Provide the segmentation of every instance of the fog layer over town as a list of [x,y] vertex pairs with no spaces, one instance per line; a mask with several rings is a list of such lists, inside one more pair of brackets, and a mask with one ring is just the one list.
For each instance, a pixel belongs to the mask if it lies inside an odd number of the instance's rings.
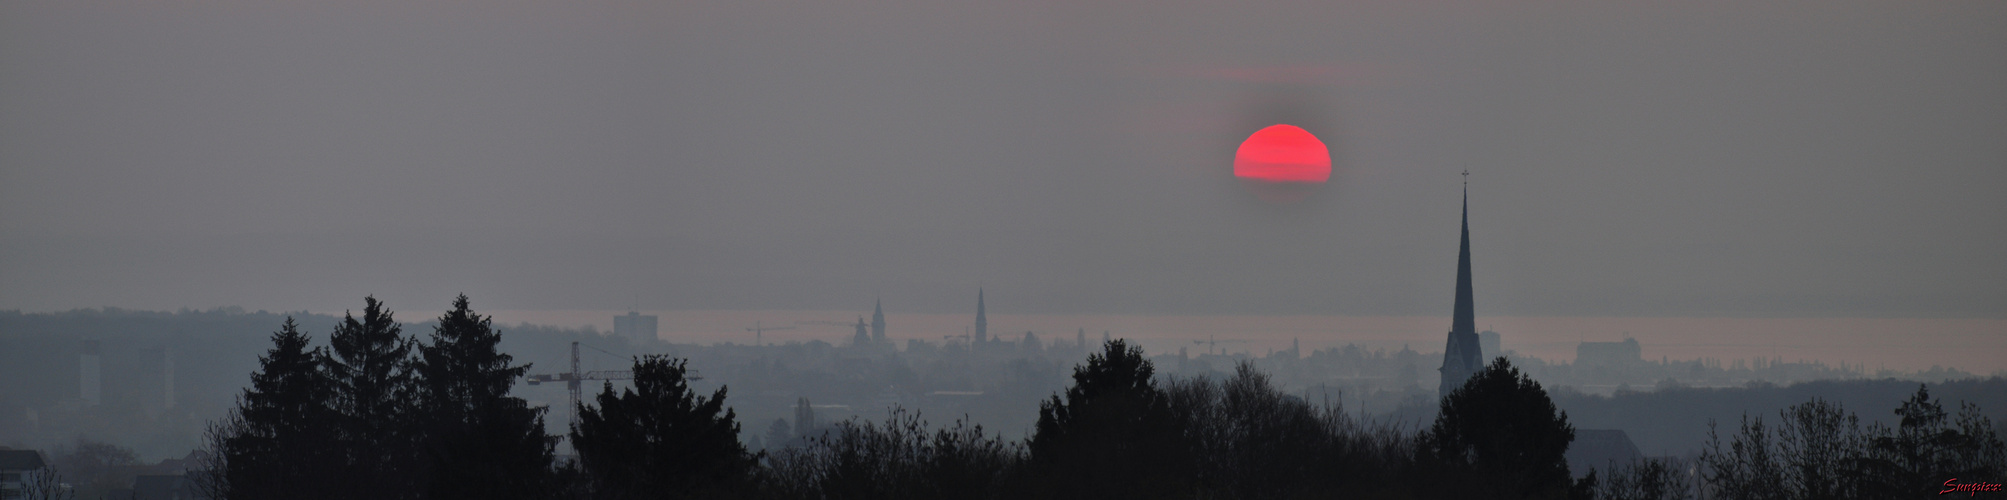
[[[847,323],[831,321],[764,325],[763,346],[753,346],[754,331],[739,342],[686,343],[591,328],[562,328],[525,324],[502,326],[504,351],[532,364],[531,375],[570,372],[572,343],[579,343],[580,372],[626,370],[636,354],[666,354],[690,359],[703,391],[725,386],[744,427],[743,440],[756,449],[813,432],[799,429],[797,407],[806,399],[819,426],[851,418],[882,420],[893,406],[915,411],[938,425],[965,418],[1007,436],[1022,436],[1036,418],[1037,403],[1065,389],[1072,369],[1102,343],[1104,332],[996,332],[980,343],[969,334],[871,339],[869,311]],[[96,309],[56,313],[0,313],[0,378],[21,383],[0,384],[0,445],[43,449],[83,436],[132,447],[148,460],[181,457],[197,446],[204,424],[230,408],[285,314],[236,310],[160,312]],[[2007,399],[2000,373],[1975,373],[1952,366],[1892,371],[1864,363],[1805,362],[1762,355],[1739,358],[1644,358],[1636,340],[1580,343],[1578,357],[1547,359],[1519,355],[1507,335],[1486,331],[1486,356],[1503,355],[1555,391],[1558,404],[1586,428],[1620,428],[1652,455],[1681,455],[1698,451],[1708,418],[1730,422],[1744,413],[1765,414],[1812,395],[1867,408],[1890,406],[1922,381],[1969,380],[1940,387],[1942,397],[1978,403],[2001,422]],[[1442,354],[1440,344],[1389,348],[1321,341],[1321,348],[1254,349],[1229,341],[1142,341],[1163,378],[1223,377],[1244,361],[1273,376],[1279,389],[1368,418],[1416,423],[1434,416]],[[552,409],[546,422],[554,435],[566,431],[568,395],[562,382],[515,386],[515,394]],[[292,312],[315,341],[324,343],[338,316]],[[398,313],[408,335],[432,329],[426,319]],[[95,402],[83,396],[93,365],[98,371]],[[856,319],[864,319],[868,342],[855,343]],[[887,314],[888,331],[898,331],[898,314]],[[598,392],[601,380],[584,384],[587,395]],[[804,329],[828,340],[799,340]],[[786,432],[774,433],[776,420],[785,421]]]

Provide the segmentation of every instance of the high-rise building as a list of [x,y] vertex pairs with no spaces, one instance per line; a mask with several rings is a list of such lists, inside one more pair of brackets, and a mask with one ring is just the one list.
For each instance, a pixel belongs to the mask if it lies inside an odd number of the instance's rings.
[[987,332],[987,322],[983,291],[979,286],[978,306],[976,314],[974,334],[974,342],[980,344],[988,341]]
[[878,300],[874,306],[874,313],[872,317],[871,328],[871,335],[873,341],[882,343],[886,341],[886,324],[882,308],[882,300]]
[[1478,333],[1481,347],[1481,359],[1486,361],[1503,355],[1501,344],[1501,338],[1499,333],[1488,329]]
[[175,371],[174,352],[172,347],[162,347],[162,367],[163,409],[172,409],[176,406],[175,389]]
[[815,437],[819,435],[820,425],[817,420],[812,406],[807,398],[799,398],[795,410],[795,418],[793,429],[798,437],[806,439]]
[[636,312],[630,311],[628,314],[614,317],[614,333],[620,337],[631,339],[638,343],[646,344],[659,340],[658,333],[658,317],[653,315],[640,315]]
[[1475,328],[1472,285],[1470,240],[1468,226],[1467,180],[1464,191],[1461,239],[1457,271],[1453,323],[1448,334],[1438,393],[1445,397],[1483,369],[1481,347]]

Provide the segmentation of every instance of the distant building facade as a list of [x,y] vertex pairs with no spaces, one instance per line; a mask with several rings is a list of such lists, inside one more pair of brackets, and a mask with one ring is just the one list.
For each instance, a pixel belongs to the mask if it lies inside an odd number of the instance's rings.
[[1593,366],[1616,367],[1627,366],[1642,363],[1641,346],[1634,338],[1628,338],[1620,342],[1582,342],[1578,344],[1576,366]]
[[0,449],[0,498],[8,499],[25,498],[25,489],[29,474],[42,470],[45,464],[39,452],[32,450],[20,450]]
[[658,316],[650,315],[641,315],[631,310],[628,314],[614,317],[614,332],[616,336],[630,339],[640,343],[651,343],[659,340],[658,333]]

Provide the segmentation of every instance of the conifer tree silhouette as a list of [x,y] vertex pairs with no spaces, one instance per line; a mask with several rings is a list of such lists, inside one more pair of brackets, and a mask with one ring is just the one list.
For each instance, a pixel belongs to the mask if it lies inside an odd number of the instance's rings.
[[1460,498],[1564,498],[1591,495],[1593,483],[1574,485],[1564,455],[1575,435],[1564,411],[1559,413],[1544,389],[1501,357],[1442,399],[1439,413],[1431,428],[1418,439],[1417,459],[1425,470],[1437,476],[1430,483],[1446,488],[1448,496]]
[[420,392],[410,359],[414,341],[404,336],[391,311],[375,298],[367,296],[361,320],[348,313],[330,336],[331,354],[324,363],[330,376],[338,447],[344,458],[340,468],[346,478],[335,488],[350,498],[406,498],[416,496],[425,472],[416,441],[422,437],[412,419],[418,415],[416,403]]
[[594,497],[613,499],[644,498],[731,498],[742,489],[755,462],[738,439],[740,428],[734,411],[724,406],[727,390],[721,386],[710,398],[698,396],[687,387],[687,361],[649,354],[635,359],[633,388],[616,394],[609,382],[596,398],[596,406],[580,404],[579,423],[570,434],[580,462],[593,483]]
[[1039,496],[1054,498],[1167,498],[1188,491],[1194,467],[1190,451],[1182,435],[1180,422],[1171,410],[1167,397],[1153,382],[1154,367],[1140,348],[1117,339],[1106,343],[1102,353],[1091,355],[1086,365],[1074,368],[1074,385],[1066,391],[1064,399],[1056,395],[1041,405],[1040,416],[1028,445],[1032,472],[1038,479]]
[[554,441],[544,433],[543,407],[530,407],[524,399],[508,396],[515,380],[528,370],[529,365],[512,365],[513,357],[497,350],[502,334],[491,326],[492,319],[474,313],[464,293],[454,300],[453,309],[440,317],[428,344],[420,345],[415,372],[422,383],[426,458],[430,464],[426,488],[429,499],[469,499],[548,498]]
[[220,427],[220,449],[210,450],[222,456],[220,493],[231,499],[287,498],[329,498],[339,457],[332,452],[335,436],[330,429],[334,417],[327,405],[331,387],[322,367],[323,348],[308,349],[311,339],[300,331],[293,318],[287,317],[281,328],[270,337],[274,345],[260,360],[260,369],[252,374],[250,387],[244,390],[233,417]]

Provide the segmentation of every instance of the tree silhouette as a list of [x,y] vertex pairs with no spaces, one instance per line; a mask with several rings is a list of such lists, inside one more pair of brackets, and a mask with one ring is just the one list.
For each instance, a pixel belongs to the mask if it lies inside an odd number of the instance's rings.
[[1777,448],[1761,417],[1752,418],[1744,414],[1738,434],[1731,437],[1730,446],[1722,450],[1714,424],[1710,422],[1709,434],[1710,441],[1703,450],[1701,459],[1708,467],[1706,480],[1717,493],[1716,497],[1732,500],[1765,500],[1790,498],[1790,484],[1785,481],[1791,471],[1777,454]]
[[579,423],[570,434],[581,464],[592,480],[596,497],[614,499],[645,498],[720,498],[734,496],[755,463],[737,437],[740,429],[734,411],[724,407],[726,389],[722,387],[707,399],[691,392],[685,379],[687,361],[652,355],[634,360],[634,388],[616,394],[609,382],[596,398],[597,406],[579,405]]
[[424,390],[422,401],[426,424],[426,452],[430,464],[426,490],[431,499],[474,499],[547,498],[554,441],[544,434],[543,407],[531,408],[524,399],[508,396],[514,381],[529,369],[528,365],[512,366],[513,358],[496,350],[502,335],[491,326],[491,318],[474,314],[464,293],[454,300],[452,310],[441,316],[428,344],[418,346],[421,356],[414,368]]
[[975,499],[1001,496],[1001,483],[1023,456],[1020,445],[986,433],[981,426],[958,420],[953,426],[934,430],[917,414],[895,407],[880,424],[854,419],[837,422],[829,431],[799,446],[775,451],[763,476],[766,497],[779,498],[867,499],[901,500],[910,499]]
[[221,449],[212,451],[221,454],[226,497],[234,499],[280,498],[325,498],[330,495],[331,479],[336,463],[330,447],[335,439],[328,426],[334,423],[326,403],[331,393],[327,376],[321,369],[323,349],[308,349],[309,339],[290,316],[272,336],[273,348],[260,358],[260,369],[252,375],[251,387],[244,390],[234,419],[227,419],[222,429]]
[[766,447],[770,449],[778,449],[786,447],[795,438],[792,428],[786,419],[778,418],[769,426],[765,439]]
[[1810,401],[1781,410],[1777,441],[1780,457],[1786,471],[1786,484],[1801,498],[1847,498],[1854,496],[1858,477],[1850,472],[1850,465],[1857,462],[1862,441],[1857,418],[1838,404],[1815,398]]
[[1628,464],[1611,467],[1598,491],[1601,500],[1691,500],[1695,497],[1696,481],[1683,473],[1689,464],[1677,458],[1657,459],[1647,458]]
[[405,337],[390,311],[372,297],[367,297],[361,320],[348,313],[330,336],[331,355],[324,363],[331,378],[332,400],[338,416],[334,426],[339,432],[339,447],[345,459],[342,469],[348,479],[339,485],[346,497],[396,498],[413,496],[421,488],[418,480],[424,473],[414,440],[421,438],[411,419],[416,416],[415,405],[419,391],[411,366],[410,353],[414,342]]
[[2007,474],[2007,453],[1990,420],[1975,405],[1963,404],[1955,421],[1943,408],[1941,402],[1931,397],[1927,387],[1920,385],[1918,391],[1893,411],[1900,419],[1898,427],[1892,430],[1878,425],[1871,429],[1860,465],[1854,474],[1865,479],[1860,486],[1862,496],[1891,498],[1941,491],[1949,478],[1971,483]]
[[1700,456],[1710,498],[1762,500],[1796,498],[1874,499],[1915,497],[1941,491],[1952,478],[1968,483],[2007,474],[2007,452],[1991,423],[1975,405],[1963,404],[1955,420],[1922,386],[1912,397],[1900,404],[1894,413],[1902,419],[1894,429],[1878,423],[1862,429],[1858,417],[1836,404],[1817,399],[1781,410],[1779,425],[1765,426],[1762,419],[1744,416],[1740,429],[1725,447],[1710,425],[1710,440]]
[[21,489],[13,492],[19,494],[18,498],[22,500],[73,500],[76,496],[64,479],[60,472],[46,465],[39,469],[22,473],[21,482]]
[[75,495],[84,498],[98,498],[115,495],[117,490],[130,488],[135,474],[135,466],[141,465],[137,454],[130,448],[87,438],[79,435],[67,449],[59,445],[50,456],[49,467],[66,475]]
[[1166,390],[1173,408],[1183,423],[1185,437],[1194,447],[1199,466],[1200,490],[1237,498],[1282,498],[1311,495],[1319,491],[1338,488],[1358,489],[1361,485],[1350,479],[1357,472],[1334,463],[1339,454],[1331,452],[1339,442],[1338,422],[1322,418],[1312,407],[1300,398],[1284,394],[1271,385],[1269,376],[1258,371],[1250,361],[1237,362],[1233,376],[1219,382],[1207,377],[1173,380]]
[[1460,498],[1562,498],[1591,495],[1590,484],[1574,485],[1564,455],[1575,434],[1564,413],[1558,411],[1542,387],[1500,357],[1463,385],[1443,398],[1433,426],[1418,439],[1417,458],[1425,471],[1439,475],[1432,483],[1444,488],[1449,496]]
[[1165,394],[1153,383],[1154,368],[1141,349],[1120,340],[1106,342],[1102,353],[1091,355],[1086,366],[1077,366],[1073,372],[1074,385],[1067,390],[1063,400],[1057,395],[1041,404],[1040,415],[1028,446],[1037,495],[1050,498],[1165,498],[1187,493],[1196,468],[1179,422]]

